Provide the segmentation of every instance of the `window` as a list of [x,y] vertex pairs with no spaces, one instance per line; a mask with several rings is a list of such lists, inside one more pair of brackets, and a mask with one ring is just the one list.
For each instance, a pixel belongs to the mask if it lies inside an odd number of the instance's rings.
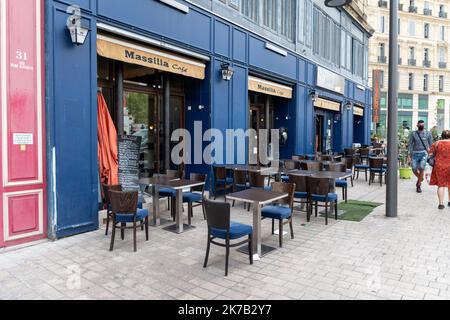
[[440,41],[445,41],[445,26],[440,26]]
[[379,46],[379,62],[386,62],[386,52],[385,45],[384,43],[380,43]]
[[355,39],[353,39],[353,49],[352,53],[353,61],[353,69],[352,67],[353,74],[363,77],[364,52],[362,43]]
[[428,95],[419,95],[419,109],[423,110],[427,110],[428,108],[428,102],[429,100]]
[[380,70],[380,88],[384,88],[384,71],[382,70]]
[[384,33],[385,31],[385,18],[384,16],[380,16],[379,19],[379,31],[380,33]]
[[440,47],[439,50],[439,62],[441,63],[445,63],[446,61],[446,48],[444,47]]
[[444,76],[442,75],[440,76],[439,77],[439,92],[444,92]]
[[415,48],[413,47],[409,47],[408,54],[408,59],[410,60],[414,60],[415,58]]
[[258,6],[259,0],[241,0],[242,6],[241,5],[241,10],[242,14],[246,16],[250,19],[256,22],[258,21],[258,16],[259,8]]
[[413,90],[414,88],[414,75],[413,73],[409,73],[408,76],[408,90]]
[[419,120],[423,120],[424,122],[425,128],[426,130],[430,129],[428,127],[428,112],[419,112],[418,114]]
[[282,0],[281,3],[281,28],[280,33],[284,36],[290,39],[294,38],[293,37],[293,27],[294,15],[293,17],[295,7],[294,0]]
[[263,24],[268,27],[274,30],[278,29],[277,28],[277,1],[275,0],[263,0],[263,7],[264,17]]
[[430,49],[426,48],[424,50],[424,61],[430,61],[429,50]]
[[425,39],[429,39],[430,35],[430,27],[429,23],[425,23],[424,26],[424,37]]
[[398,128],[407,129],[411,130],[413,128],[412,125],[412,112],[399,112],[398,115]]
[[424,75],[423,84],[423,91],[426,92],[428,91],[428,83],[429,78],[428,74],[426,74]]
[[444,99],[441,99],[437,100],[437,127],[439,132],[442,132],[445,128],[445,101]]
[[413,36],[411,37],[415,36],[415,21],[413,20],[409,20],[409,36]]

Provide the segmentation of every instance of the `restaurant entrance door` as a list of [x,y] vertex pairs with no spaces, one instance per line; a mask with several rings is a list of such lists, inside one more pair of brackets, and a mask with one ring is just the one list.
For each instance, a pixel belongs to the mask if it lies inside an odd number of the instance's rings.
[[249,142],[249,163],[254,164],[259,164],[260,156],[259,144],[260,134],[260,129],[268,129],[273,128],[274,114],[274,108],[271,97],[267,95],[255,93],[250,93],[250,107],[249,128],[256,131],[256,135],[250,137]]

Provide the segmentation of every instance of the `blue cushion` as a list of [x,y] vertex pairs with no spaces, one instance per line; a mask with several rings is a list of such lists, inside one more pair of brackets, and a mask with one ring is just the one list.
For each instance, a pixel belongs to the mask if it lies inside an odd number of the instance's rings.
[[262,217],[281,220],[279,219],[285,219],[289,218],[292,214],[292,212],[291,208],[283,206],[279,206],[273,205],[271,206],[267,206],[262,208],[261,213]]
[[379,173],[383,173],[387,172],[387,169],[385,168],[371,168],[370,171],[372,172]]
[[244,184],[235,184],[236,188],[241,189],[245,189],[250,188],[250,184],[248,183]]
[[[116,222],[127,223],[132,223],[133,221],[133,215],[131,214],[116,214]],[[137,221],[145,220],[143,219],[146,217],[148,217],[149,213],[147,209],[140,209],[137,211],[136,220]]]
[[220,184],[225,184],[225,181],[227,185],[228,183],[228,185],[233,183],[233,178],[229,177],[225,178],[227,179],[216,179],[215,183],[216,181],[216,184],[222,185]]
[[[230,239],[237,239],[252,234],[253,230],[251,226],[231,221],[230,224]],[[222,239],[226,239],[226,230],[211,228],[211,234],[213,237]]]
[[159,195],[163,197],[176,197],[176,191],[175,189],[167,188],[161,188],[159,191]]
[[202,200],[202,194],[198,193],[185,192],[187,193],[183,193],[183,201],[184,203],[201,202]]
[[308,197],[308,193],[306,192],[295,192],[294,196],[296,197],[294,198],[306,198]]
[[289,176],[281,176],[282,183],[283,182],[288,182],[289,180]]
[[336,180],[336,187],[340,187],[343,188],[348,186],[348,182],[345,180]]
[[365,164],[356,164],[355,167],[357,169],[369,169],[370,167],[369,165]]
[[272,187],[270,186],[265,186],[263,189],[266,191],[272,191]]
[[[317,201],[322,202],[326,201],[326,196],[318,195],[312,195],[312,201]],[[333,193],[329,193],[328,196],[328,201],[337,201],[337,194]]]

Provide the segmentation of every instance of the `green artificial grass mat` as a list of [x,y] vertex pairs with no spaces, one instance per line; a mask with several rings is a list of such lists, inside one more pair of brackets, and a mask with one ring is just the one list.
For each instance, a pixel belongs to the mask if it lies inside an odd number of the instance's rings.
[[[348,203],[343,202],[339,203],[338,208],[339,212],[343,213],[338,215],[338,220],[344,220],[349,221],[360,222],[371,213],[372,213],[374,209],[384,204],[380,203],[370,202],[364,201],[348,200]],[[329,218],[334,219],[334,212],[332,213],[329,212]],[[325,212],[321,212],[321,216],[325,216]]]

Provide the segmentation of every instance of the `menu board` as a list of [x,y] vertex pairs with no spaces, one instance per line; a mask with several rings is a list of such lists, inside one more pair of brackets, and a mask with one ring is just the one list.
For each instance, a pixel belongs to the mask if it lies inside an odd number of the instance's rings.
[[139,178],[139,162],[140,150],[141,142],[142,138],[138,136],[133,136],[123,135],[118,138],[119,148],[118,158],[119,162],[119,181],[122,186],[123,190],[138,190],[139,188],[138,182]]

